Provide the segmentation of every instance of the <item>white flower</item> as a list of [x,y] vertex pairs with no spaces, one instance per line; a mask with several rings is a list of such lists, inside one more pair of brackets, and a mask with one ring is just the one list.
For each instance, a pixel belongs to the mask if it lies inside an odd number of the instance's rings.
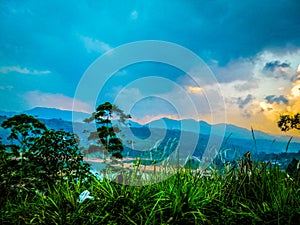
[[90,192],[87,190],[83,191],[79,196],[79,198],[78,202],[81,203],[85,201],[87,199],[95,200],[94,199],[94,197],[90,196]]

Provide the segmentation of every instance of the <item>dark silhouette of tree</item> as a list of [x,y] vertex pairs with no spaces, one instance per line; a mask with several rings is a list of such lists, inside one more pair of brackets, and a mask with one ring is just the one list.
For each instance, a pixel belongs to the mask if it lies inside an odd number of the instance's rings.
[[290,130],[293,129],[300,130],[300,113],[298,113],[294,115],[282,115],[280,116],[280,120],[277,122],[278,126],[281,130],[285,132]]
[[117,133],[121,132],[118,126],[112,124],[112,120],[118,121],[119,123],[126,124],[127,119],[131,118],[131,116],[126,114],[120,109],[115,105],[108,102],[103,103],[105,104],[101,104],[97,107],[96,112],[93,113],[91,117],[84,120],[86,122],[90,122],[95,121],[97,126],[97,132],[91,132],[87,140],[98,140],[97,142],[100,146],[100,147],[105,149],[112,156],[118,158],[122,158],[123,145],[121,139],[117,137]]

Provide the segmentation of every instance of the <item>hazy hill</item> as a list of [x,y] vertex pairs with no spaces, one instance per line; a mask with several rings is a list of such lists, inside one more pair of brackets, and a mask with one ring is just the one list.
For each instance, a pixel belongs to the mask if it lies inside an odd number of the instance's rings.
[[[34,116],[38,118],[49,119],[59,119],[67,121],[72,121],[72,111],[56,109],[57,108],[51,108],[38,107],[25,111],[23,111],[23,113]],[[79,118],[80,122],[81,122],[86,118],[90,116],[90,114],[79,112],[73,112],[76,113],[76,118]]]
[[[124,138],[124,143],[127,142],[134,141],[134,144],[128,146],[128,148],[141,149],[149,149],[160,139],[166,140],[173,137],[179,138],[183,132],[187,137],[185,141],[184,148],[189,149],[189,138],[194,138],[198,135],[198,142],[196,152],[200,152],[206,145],[210,135],[224,137],[223,143],[227,145],[222,147],[247,150],[256,149],[261,152],[284,152],[288,141],[289,137],[285,136],[275,136],[259,131],[254,131],[256,142],[256,146],[255,144],[250,130],[233,125],[227,124],[221,124],[211,125],[203,121],[187,120],[180,121],[164,118],[159,120],[153,121],[148,124],[142,125],[132,121],[130,123],[130,127],[122,127]],[[78,122],[72,124],[72,111],[38,107],[33,109],[22,112],[36,117],[46,124],[48,128],[59,130],[60,129],[77,133],[83,140],[86,139],[88,134],[82,132],[85,130],[91,131],[95,125]],[[289,151],[294,152],[298,152],[300,149],[300,139],[294,138],[289,147]],[[0,112],[0,124],[6,118],[15,114],[14,112]],[[78,117],[83,119],[88,117],[91,115],[84,113],[77,113]],[[0,130],[0,137],[5,138],[7,134],[1,127]],[[83,141],[81,145],[86,145],[88,142]],[[225,134],[223,131],[225,128]]]
[[[161,118],[163,119],[153,121],[146,125],[154,128],[158,128],[163,129],[165,128],[173,130],[177,129],[178,130],[182,130],[191,132],[195,132],[207,135],[209,135],[213,132],[214,135],[222,135],[225,128],[225,136],[231,135],[232,137],[237,138],[248,139],[252,139],[252,134],[250,130],[233,125],[229,124],[221,124],[211,125],[203,121],[196,121],[191,119],[187,120],[174,120],[166,118]],[[274,136],[261,131],[255,130],[255,137],[258,139],[263,139],[274,140]]]
[[3,116],[7,116],[9,117],[14,115],[23,113],[29,115],[33,116],[37,118],[46,119],[58,119],[66,121],[72,121],[72,117],[73,113],[76,114],[77,122],[81,122],[86,118],[90,116],[90,114],[81,112],[74,112],[67,110],[62,110],[54,108],[36,107],[25,111],[17,112],[8,112],[0,111],[0,115]]

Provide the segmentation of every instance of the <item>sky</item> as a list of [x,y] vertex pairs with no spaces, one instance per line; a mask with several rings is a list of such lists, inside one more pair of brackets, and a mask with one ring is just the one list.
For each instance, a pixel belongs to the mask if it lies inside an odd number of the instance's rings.
[[[108,101],[115,102],[137,121],[143,123],[163,117],[178,119],[190,118],[215,123],[228,123],[247,128],[252,128],[275,134],[282,134],[276,124],[281,114],[300,112],[300,3],[296,0],[253,0],[237,1],[214,0],[210,1],[162,0],[125,0],[119,1],[109,0],[47,1],[25,0],[0,0],[0,111],[22,111],[38,106],[85,112],[93,112],[96,104]],[[209,69],[210,74],[205,74],[195,68],[185,71],[175,67],[157,62],[148,62],[136,63],[119,69],[102,85],[101,70],[92,83],[100,86],[97,100],[75,95],[81,80],[90,66],[102,57],[111,54],[118,47],[129,43],[146,40],[156,40],[174,43],[195,53]],[[215,82],[204,82],[206,76],[212,76]],[[189,74],[193,74],[198,78],[194,81]],[[89,95],[89,86],[84,94]],[[182,58],[183,63],[188,59]]]

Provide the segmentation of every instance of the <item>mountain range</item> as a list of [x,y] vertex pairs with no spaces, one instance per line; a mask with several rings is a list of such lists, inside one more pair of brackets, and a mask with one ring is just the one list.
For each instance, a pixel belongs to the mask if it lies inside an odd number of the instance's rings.
[[23,113],[29,115],[33,116],[37,118],[46,119],[58,119],[66,121],[72,121],[73,116],[73,112],[76,116],[77,121],[75,122],[81,122],[86,118],[90,117],[91,115],[87,113],[79,112],[75,112],[67,110],[63,110],[55,108],[36,107],[29,110],[18,112],[10,112],[0,111],[0,115],[3,116],[7,116],[9,117],[14,115]]
[[[212,134],[222,136],[225,134],[225,136],[231,135],[231,137],[245,139],[252,139],[252,133],[250,130],[243,128],[230,124],[219,124],[211,125],[204,121],[197,121],[190,119],[178,120],[174,120],[166,118],[161,119],[152,121],[144,126],[153,128],[173,130],[181,130],[191,132],[200,133],[204,135],[208,135]],[[254,130],[255,138],[260,139],[265,139],[272,140],[276,137],[274,136],[258,130]],[[140,127],[141,125],[137,123],[132,123],[134,127]]]
[[[152,142],[155,142],[155,137],[161,137],[167,130],[167,135],[173,134],[178,136],[182,132],[189,133],[190,135],[195,134],[199,134],[200,140],[208,140],[209,135],[224,137],[223,143],[226,139],[230,139],[230,144],[236,148],[246,148],[253,145],[254,142],[261,151],[271,150],[275,152],[284,151],[290,137],[286,136],[276,136],[257,130],[252,131],[232,124],[216,124],[212,125],[207,123],[204,121],[196,121],[191,119],[183,120],[174,120],[166,118],[160,118],[162,119],[152,121],[143,125],[133,121],[129,121],[130,125],[130,128],[124,128],[125,135],[131,133],[138,136],[137,140],[141,142],[140,146],[146,146],[144,140],[151,136]],[[2,116],[2,120],[7,117],[14,116],[12,115],[23,113],[34,116],[46,124],[48,128],[57,129],[63,129],[67,131],[74,131],[79,133],[85,130],[89,130],[93,129],[91,124],[82,123],[84,119],[90,117],[91,115],[87,113],[75,112],[53,108],[36,107],[32,109],[21,112],[0,112],[0,116]],[[300,149],[300,138],[293,138],[288,150],[296,152]],[[72,119],[74,114],[76,114],[76,125],[74,130],[74,124],[72,124]],[[155,143],[150,143],[149,146],[153,145]],[[2,137],[3,130],[0,135]],[[127,141],[133,136],[131,135]]]

